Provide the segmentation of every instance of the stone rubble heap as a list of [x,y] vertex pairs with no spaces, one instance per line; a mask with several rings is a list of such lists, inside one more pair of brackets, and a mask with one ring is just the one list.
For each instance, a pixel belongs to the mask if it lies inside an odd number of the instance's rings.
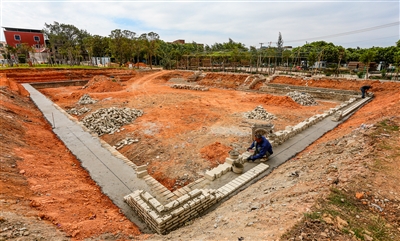
[[126,108],[120,108],[112,107],[110,108],[103,108],[96,111],[85,117],[82,121],[83,125],[89,129],[90,131],[95,133],[99,136],[106,134],[112,134],[117,131],[119,131],[119,128],[126,124],[133,122],[136,118],[143,115],[143,111],[134,109]]
[[187,80],[189,82],[193,82],[198,81],[206,76],[206,74],[201,71],[195,71],[193,75],[188,77]]
[[98,101],[93,99],[87,94],[85,94],[79,99],[78,104],[83,105],[89,104],[93,104],[97,102]]
[[127,138],[126,138],[120,141],[114,145],[114,148],[118,150],[125,146],[125,145],[129,145],[133,143],[139,142],[139,140],[138,139],[134,139],[129,137]]
[[171,88],[182,89],[194,90],[201,91],[208,91],[209,89],[208,87],[197,85],[192,85],[178,84],[174,84],[170,86]]
[[294,100],[296,102],[304,106],[310,106],[317,105],[317,103],[311,95],[306,93],[301,93],[297,91],[295,91],[287,93],[287,97],[288,96]]
[[86,113],[90,111],[92,109],[85,107],[79,109],[75,108],[72,108],[68,110],[67,111],[68,114],[79,116]]
[[268,113],[262,106],[263,105],[258,105],[253,111],[247,112],[244,115],[245,118],[250,119],[267,120],[277,119],[276,118],[273,114]]

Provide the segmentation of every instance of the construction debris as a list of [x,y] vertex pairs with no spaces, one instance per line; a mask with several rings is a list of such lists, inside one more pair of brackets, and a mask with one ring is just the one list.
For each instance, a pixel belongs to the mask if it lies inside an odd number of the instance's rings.
[[96,111],[85,117],[82,121],[83,125],[89,129],[90,131],[95,133],[99,136],[106,134],[112,134],[115,132],[119,131],[119,128],[126,124],[133,122],[136,118],[143,115],[143,111],[134,109],[126,108],[120,108],[112,107],[110,108],[103,108]]
[[139,140],[138,139],[134,139],[129,137],[127,138],[126,138],[120,141],[114,145],[114,148],[118,150],[125,146],[125,145],[129,145],[133,143],[139,142]]
[[193,75],[188,77],[187,80],[189,82],[194,82],[198,81],[206,76],[206,74],[201,71],[195,71]]
[[262,105],[259,105],[252,111],[244,113],[244,117],[248,119],[268,120],[276,119],[276,117],[272,114],[268,113],[263,107]]
[[68,114],[73,115],[79,116],[86,113],[90,111],[92,109],[85,107],[78,109],[77,108],[73,108],[66,111]]
[[296,102],[304,106],[311,106],[316,105],[318,104],[310,94],[297,92],[298,91],[295,91],[287,93],[287,97],[288,96],[294,100]]
[[201,91],[208,91],[209,89],[208,87],[197,85],[192,85],[178,84],[175,84],[171,85],[171,88],[182,89],[194,90]]
[[97,102],[98,101],[93,99],[87,94],[85,94],[79,99],[78,104],[83,105],[89,104],[93,104]]

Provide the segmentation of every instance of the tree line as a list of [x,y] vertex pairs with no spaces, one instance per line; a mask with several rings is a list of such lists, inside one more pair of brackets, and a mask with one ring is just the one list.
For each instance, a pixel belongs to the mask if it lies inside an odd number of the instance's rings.
[[[374,47],[366,49],[360,48],[346,48],[323,41],[311,42],[292,49],[285,48],[283,39],[280,32],[276,44],[257,48],[253,46],[247,47],[240,42],[236,42],[229,38],[228,42],[218,43],[211,45],[195,43],[171,43],[161,40],[159,35],[153,32],[138,34],[129,30],[115,29],[107,36],[92,35],[85,30],[81,30],[73,25],[54,22],[50,24],[45,23],[43,32],[47,41],[47,47],[49,51],[49,63],[67,63],[71,65],[78,65],[83,61],[91,61],[92,57],[109,57],[121,66],[126,63],[146,62],[151,68],[153,64],[160,65],[167,69],[198,66],[220,65],[227,66],[253,66],[257,68],[264,66],[299,66],[303,60],[312,63],[319,61],[325,61],[334,65],[338,68],[343,64],[352,61],[358,61],[366,64],[383,61],[399,68],[400,60],[400,40],[389,47]],[[17,47],[6,46],[6,54],[26,54],[34,49],[23,44]]]

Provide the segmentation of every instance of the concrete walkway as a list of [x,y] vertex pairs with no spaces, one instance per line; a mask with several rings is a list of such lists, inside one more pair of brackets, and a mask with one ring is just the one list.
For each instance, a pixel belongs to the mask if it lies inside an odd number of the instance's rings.
[[[151,193],[151,187],[146,183],[144,179],[137,178],[135,170],[125,161],[120,158],[108,148],[105,148],[105,144],[98,138],[85,131],[83,127],[76,122],[70,119],[64,111],[58,108],[46,97],[29,84],[23,84],[26,90],[30,92],[30,97],[43,114],[49,123],[53,126],[53,130],[60,140],[64,142],[68,149],[80,160],[81,164],[89,173],[92,179],[100,186],[103,193],[106,194],[121,211],[145,233],[151,233],[152,231],[136,214],[124,201],[123,197],[137,190],[143,190]],[[248,183],[239,190],[231,194],[226,199],[236,194],[253,183],[266,176],[274,169],[288,160],[300,152],[327,132],[331,130],[344,121],[344,119],[339,122],[334,122],[328,117],[312,126],[288,140],[274,149],[274,153],[266,164],[271,167],[255,179]],[[239,176],[232,172],[228,173],[213,181],[204,180],[191,188],[204,188],[217,189]],[[259,164],[257,163],[245,163],[244,172]]]
[[46,97],[29,84],[23,84],[26,90],[30,93],[30,97],[43,114],[46,119],[53,127],[53,131],[58,137],[76,157],[80,161],[82,166],[88,171],[91,177],[101,188],[102,192],[110,198],[115,205],[119,207],[126,217],[137,225],[143,233],[153,233],[147,226],[124,201],[123,197],[138,189],[151,191],[144,180],[136,177],[136,171],[122,160],[116,157],[101,143],[99,138],[93,136],[87,132],[79,125],[75,122],[71,120]]

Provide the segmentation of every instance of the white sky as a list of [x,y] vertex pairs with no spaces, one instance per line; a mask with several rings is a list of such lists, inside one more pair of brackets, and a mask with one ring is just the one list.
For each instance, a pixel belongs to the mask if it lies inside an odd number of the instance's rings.
[[[161,1],[149,0],[145,1],[123,0],[81,0],[0,0],[1,27],[43,29],[45,23],[51,24],[55,22],[73,25],[80,29],[86,30],[93,35],[108,36],[114,29],[129,30],[135,32],[138,36],[143,33],[156,32],[162,40],[169,42],[179,39],[183,39],[188,43],[193,42],[211,45],[217,43],[228,42],[230,37],[233,41],[243,43],[247,47],[253,46],[260,47],[260,43],[275,46],[280,32],[285,46],[300,46],[308,42],[323,40],[346,48],[351,47],[369,48],[373,46],[385,47],[394,46],[399,37],[400,27],[399,0],[318,0],[304,1],[298,0],[242,1],[228,0],[214,1],[208,0],[186,1],[169,0]],[[2,32],[0,40],[4,41],[4,36]]]

